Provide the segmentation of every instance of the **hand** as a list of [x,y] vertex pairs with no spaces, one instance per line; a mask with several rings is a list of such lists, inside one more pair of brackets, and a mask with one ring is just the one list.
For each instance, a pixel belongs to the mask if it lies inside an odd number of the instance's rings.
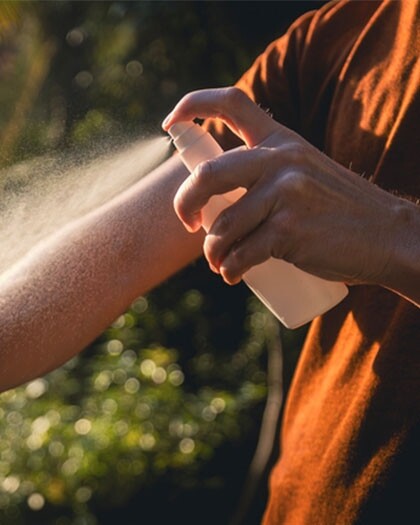
[[174,202],[176,213],[189,231],[196,231],[201,225],[200,210],[213,194],[221,194],[241,186],[248,191],[242,198],[220,214],[213,224],[204,242],[205,255],[212,269],[220,273],[228,284],[237,283],[248,269],[270,257],[282,258],[309,272],[324,278],[352,283],[390,284],[394,253],[398,249],[406,202],[386,192],[327,157],[297,134],[274,121],[237,88],[193,92],[184,97],[165,120],[163,126],[166,130],[177,121],[191,120],[196,117],[219,117],[245,142],[247,147],[230,151],[219,157],[200,164],[178,190]]

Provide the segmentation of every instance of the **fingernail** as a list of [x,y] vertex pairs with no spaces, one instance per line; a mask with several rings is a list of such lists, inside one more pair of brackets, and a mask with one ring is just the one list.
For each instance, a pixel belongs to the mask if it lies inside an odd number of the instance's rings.
[[162,123],[162,127],[166,132],[167,125],[171,118],[172,114],[172,112],[168,114],[165,118]]
[[235,277],[231,278],[233,277],[228,278],[226,274],[227,270],[228,269],[224,266],[221,266],[219,270],[220,270],[220,274],[221,274],[224,280],[227,284],[232,286],[237,284],[241,281],[242,277],[243,276]]
[[208,263],[210,268],[213,273],[218,274],[220,273],[217,267],[216,267],[212,264],[210,262]]
[[186,230],[190,233],[195,233],[197,230],[198,229],[191,226],[191,225],[185,222],[183,223]]
[[193,222],[188,222],[190,223],[183,222],[184,226],[189,233],[195,233],[199,230],[201,226],[199,223]]
[[190,232],[195,232],[199,230],[201,226],[201,213],[199,212],[194,212],[188,219],[188,223],[185,223]]

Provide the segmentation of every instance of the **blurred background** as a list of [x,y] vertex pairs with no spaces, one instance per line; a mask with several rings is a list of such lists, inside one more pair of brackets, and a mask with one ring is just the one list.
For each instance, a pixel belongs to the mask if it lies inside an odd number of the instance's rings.
[[[0,396],[0,524],[73,525],[159,523],[252,525],[260,522],[266,499],[267,473],[276,454],[280,410],[281,386],[287,390],[306,330],[283,331],[245,286],[227,287],[200,260],[134,303],[93,345],[60,369]],[[262,2],[90,1],[2,2],[0,11],[0,185],[10,184],[10,167],[47,154],[88,155],[99,142],[122,144],[134,138],[160,135],[161,120],[183,94],[194,89],[231,85],[250,65],[256,56],[303,12],[320,7],[323,2]],[[284,353],[283,369],[278,357],[282,346]]]

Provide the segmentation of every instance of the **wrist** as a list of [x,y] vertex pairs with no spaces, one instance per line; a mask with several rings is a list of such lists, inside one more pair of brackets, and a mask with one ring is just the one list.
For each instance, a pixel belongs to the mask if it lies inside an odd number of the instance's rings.
[[399,198],[392,208],[390,214],[391,228],[392,234],[390,238],[389,253],[389,259],[379,284],[395,292],[420,306],[420,208],[412,202]]

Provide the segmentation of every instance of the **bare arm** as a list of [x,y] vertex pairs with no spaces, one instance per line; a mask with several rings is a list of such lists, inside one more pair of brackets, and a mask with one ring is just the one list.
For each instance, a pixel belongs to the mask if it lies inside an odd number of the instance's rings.
[[175,215],[172,201],[178,187],[188,174],[177,158],[172,158],[131,188],[108,203],[79,220],[72,223],[36,247],[14,267],[0,277],[0,390],[11,388],[59,366],[85,347],[107,327],[138,296],[146,292],[200,255],[203,237],[201,233],[193,235],[187,233]]

